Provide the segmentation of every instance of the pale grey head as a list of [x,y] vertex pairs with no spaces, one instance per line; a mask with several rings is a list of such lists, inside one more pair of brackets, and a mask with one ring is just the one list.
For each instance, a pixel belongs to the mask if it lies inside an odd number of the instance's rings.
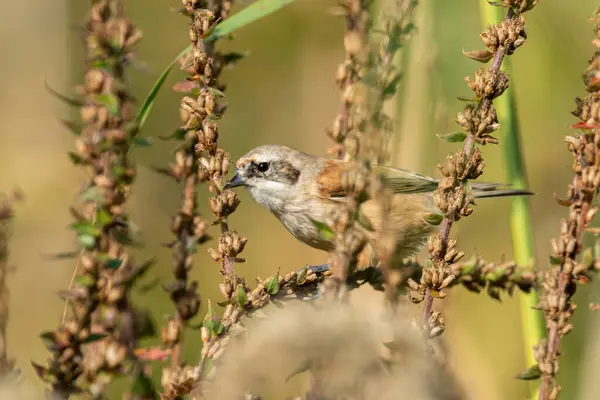
[[286,146],[276,145],[263,145],[252,150],[243,156],[237,161],[235,174],[233,178],[226,184],[225,188],[230,188],[243,186],[250,190],[253,195],[258,192],[270,193],[278,197],[285,196],[285,192],[291,187],[295,186],[299,181],[301,176],[301,172],[306,164],[314,161],[316,158]]

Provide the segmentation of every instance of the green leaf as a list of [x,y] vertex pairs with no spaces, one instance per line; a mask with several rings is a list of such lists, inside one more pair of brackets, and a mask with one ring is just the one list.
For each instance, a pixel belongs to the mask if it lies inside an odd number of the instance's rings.
[[561,265],[562,263],[562,259],[559,257],[553,256],[555,255],[550,255],[549,258],[549,263],[552,265]]
[[160,136],[158,137],[162,140],[183,140],[187,132],[186,130],[182,128],[178,128],[178,129],[174,131],[171,135],[165,136]]
[[104,268],[113,270],[119,268],[122,264],[122,260],[120,259],[112,258],[107,255],[109,254],[99,254],[96,256],[96,260],[102,263],[103,263]]
[[234,31],[264,17],[276,11],[293,2],[295,0],[258,0],[217,25],[210,36],[205,39],[207,41],[213,41],[228,35]]
[[132,238],[129,227],[122,227],[120,228],[111,230],[111,233],[114,239],[114,240],[123,245],[132,246],[138,245],[138,243]]
[[108,337],[108,334],[104,333],[91,333],[88,337],[83,340],[82,343],[90,343],[98,341]]
[[179,54],[177,56],[167,67],[162,73],[154,84],[149,93],[145,99],[142,105],[136,118],[138,125],[138,132],[142,132],[141,131],[155,102],[159,92],[166,80],[173,67],[179,58],[186,54],[190,47],[186,48],[186,49]]
[[76,222],[71,224],[71,228],[75,230],[78,234],[87,234],[96,237],[100,235],[101,231],[98,227],[95,226],[88,222],[87,222],[79,221],[81,222]]
[[122,178],[127,175],[127,170],[124,166],[120,165],[114,165],[112,168],[112,172],[114,176],[118,179]]
[[91,62],[91,67],[105,70],[109,72],[112,72],[114,68],[114,63],[113,59],[99,59]]
[[82,234],[78,236],[79,243],[87,249],[92,249],[95,247],[96,243],[96,239],[93,235],[87,234]]
[[75,152],[68,152],[69,157],[74,165],[86,164],[86,160]]
[[239,308],[242,309],[244,308],[248,301],[247,293],[246,292],[243,286],[244,285],[239,284],[238,286],[237,284],[236,295],[236,301]]
[[539,366],[536,364],[514,377],[521,380],[536,380],[540,378],[541,376],[541,372]]
[[152,265],[154,264],[155,260],[154,258],[150,258],[137,266],[133,272],[128,275],[126,279],[122,280],[121,282],[126,285],[130,285],[136,282],[140,278],[144,276],[149,270]]
[[317,229],[322,238],[326,240],[330,240],[334,238],[335,235],[331,228],[326,224],[318,221],[312,220],[311,220],[314,225]]
[[114,115],[119,115],[119,103],[118,99],[114,94],[110,93],[104,93],[96,96],[95,98],[95,102],[107,108],[110,113]]
[[60,120],[71,132],[77,136],[80,136],[81,132],[83,129],[83,124],[79,122],[75,121],[72,121],[64,119],[60,119]]
[[304,268],[297,272],[296,279],[296,284],[299,285],[303,285],[306,281],[308,271],[308,267],[304,267]]
[[107,261],[104,265],[105,268],[110,269],[116,269],[120,267],[122,263],[122,260],[120,259],[116,259],[112,258],[108,260]]
[[32,361],[31,362],[31,363],[35,371],[37,376],[41,379],[46,382],[50,382],[52,377],[47,368],[43,366]]
[[113,218],[111,214],[105,209],[100,208],[96,211],[94,223],[99,227],[104,227],[110,224],[113,220]]
[[279,281],[279,269],[274,276],[266,283],[265,288],[268,294],[273,295],[277,294],[279,290],[280,286]]
[[207,313],[204,319],[203,325],[208,331],[211,337],[215,337],[219,335],[223,332],[224,328],[218,316],[214,312],[210,301],[209,299]]
[[137,284],[136,291],[140,293],[147,293],[154,289],[160,282],[160,278],[158,277],[153,277],[149,282],[141,283]]
[[153,320],[152,313],[150,309],[138,309],[135,313],[135,323],[137,328],[137,332],[138,338],[155,337],[157,329],[155,325],[155,321]]
[[135,395],[140,398],[149,399],[157,399],[158,397],[156,389],[154,388],[152,380],[142,371],[140,371],[137,376],[132,386],[131,392]]
[[40,334],[40,337],[44,343],[45,346],[49,349],[53,347],[56,341],[55,338],[55,333],[52,331],[47,331]]
[[241,53],[234,52],[230,53],[224,54],[223,59],[224,63],[229,66],[234,64],[240,61],[245,58],[247,58],[249,54],[247,53]]
[[[253,3],[234,15],[225,20],[217,25],[210,35],[204,40],[212,41],[228,35],[234,31],[250,23],[268,15],[293,2],[295,0],[260,0]],[[174,59],[165,69],[154,84],[144,101],[136,118],[139,126],[139,131],[141,131],[155,102],[158,95],[173,67],[179,59],[191,50],[192,46],[189,45],[177,55]]]
[[498,267],[489,272],[485,274],[484,279],[489,282],[498,282],[502,277],[503,279],[506,273],[506,268],[502,268]]
[[104,189],[96,186],[92,186],[87,189],[81,194],[80,198],[82,202],[91,201],[95,203],[100,203],[103,201]]
[[398,73],[394,78],[390,80],[390,81],[383,90],[382,93],[385,99],[386,98],[393,96],[396,92],[398,86],[402,77],[402,75]]
[[151,138],[147,137],[135,137],[133,140],[133,145],[139,147],[148,147],[152,146],[153,142],[153,141]]
[[471,97],[459,96],[456,98],[460,101],[467,102],[478,102],[481,100],[477,97]]
[[379,83],[380,76],[379,75],[375,70],[371,69],[369,69],[362,78],[361,81],[364,84],[368,86],[374,87],[378,87]]
[[87,275],[80,275],[75,278],[75,282],[80,285],[86,287],[91,287],[95,286],[95,281],[91,276]]
[[62,94],[52,88],[48,85],[47,81],[45,81],[45,86],[47,91],[62,101],[72,106],[79,107],[83,106],[86,102],[82,99],[73,98]]
[[438,137],[447,141],[451,143],[459,142],[463,142],[466,139],[467,135],[466,133],[461,131],[462,132],[456,132],[445,134],[437,134]]
[[135,137],[139,131],[139,126],[137,122],[138,121],[128,121],[130,122],[126,122],[123,126],[122,129],[126,134],[129,137]]
[[443,215],[434,213],[429,213],[431,214],[427,214],[424,219],[428,224],[436,226],[440,224],[442,221],[444,217]]

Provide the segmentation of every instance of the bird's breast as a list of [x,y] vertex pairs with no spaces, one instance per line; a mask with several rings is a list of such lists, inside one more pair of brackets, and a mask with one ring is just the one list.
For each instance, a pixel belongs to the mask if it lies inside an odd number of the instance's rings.
[[330,211],[328,207],[325,207],[321,204],[315,204],[311,202],[295,203],[290,203],[286,204],[279,210],[272,210],[275,215],[289,232],[296,238],[302,242],[314,248],[327,251],[333,249],[333,243],[329,240],[324,239],[315,225],[313,221],[323,222]]

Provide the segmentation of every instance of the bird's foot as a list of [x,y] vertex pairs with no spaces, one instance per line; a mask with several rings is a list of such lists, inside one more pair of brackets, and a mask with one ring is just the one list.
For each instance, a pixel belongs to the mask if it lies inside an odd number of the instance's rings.
[[315,273],[323,273],[329,271],[329,264],[322,264],[320,265],[309,265],[305,268],[309,270],[310,270]]

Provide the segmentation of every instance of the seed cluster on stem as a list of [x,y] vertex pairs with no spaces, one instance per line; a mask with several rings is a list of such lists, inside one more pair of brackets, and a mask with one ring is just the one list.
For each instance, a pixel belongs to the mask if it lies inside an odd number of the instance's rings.
[[90,177],[81,196],[79,205],[70,208],[75,221],[71,225],[82,248],[73,287],[60,293],[70,304],[72,311],[57,330],[45,332],[41,336],[52,355],[46,367],[34,363],[35,370],[41,378],[52,385],[51,398],[67,398],[76,391],[85,390],[95,397],[100,397],[106,385],[117,375],[124,373],[134,378],[134,386],[148,388],[137,393],[142,399],[153,396],[153,389],[135,352],[137,342],[144,334],[147,317],[142,311],[134,308],[130,299],[130,289],[151,265],[152,260],[137,264],[125,247],[135,243],[132,227],[125,209],[125,204],[136,176],[136,168],[129,156],[130,150],[135,144],[138,128],[134,120],[132,97],[125,82],[125,66],[134,56],[133,47],[141,38],[141,33],[123,13],[123,3],[118,0],[93,0],[85,25],[84,35],[86,56],[84,84],[79,88],[83,98],[69,102],[79,106],[82,125],[72,122],[67,124],[76,135],[76,152],[68,153],[74,164],[85,167],[90,173]]
[[[456,121],[466,132],[460,139],[464,140],[464,147],[454,154],[447,157],[447,162],[437,165],[443,177],[434,194],[434,199],[443,216],[439,233],[430,237],[428,243],[429,259],[428,264],[424,269],[417,289],[424,297],[424,305],[420,322],[426,337],[433,337],[442,333],[444,329],[443,320],[438,313],[433,311],[433,303],[434,297],[444,298],[443,290],[455,279],[450,266],[460,260],[465,254],[456,249],[456,241],[450,239],[450,233],[453,223],[473,212],[473,199],[469,189],[468,181],[479,177],[482,173],[485,165],[481,152],[475,145],[496,144],[499,140],[492,135],[500,127],[493,101],[505,91],[508,86],[508,75],[500,69],[504,57],[511,54],[525,42],[526,37],[522,12],[530,10],[538,2],[521,0],[507,0],[495,6],[508,7],[506,19],[495,25],[490,26],[480,36],[487,49],[482,51],[475,51],[463,53],[469,58],[485,63],[492,61],[490,68],[477,70],[473,78],[467,76],[465,80],[475,96],[471,99],[463,112],[457,115]],[[452,141],[458,140],[457,135],[452,135]]]
[[[373,0],[349,0],[338,6],[346,22],[346,30],[344,34],[344,47],[346,51],[346,58],[338,67],[335,78],[341,91],[340,110],[334,121],[333,126],[326,129],[326,134],[337,143],[328,151],[347,161],[355,160],[360,154],[360,138],[363,126],[366,122],[366,115],[364,111],[364,96],[360,96],[360,82],[364,74],[370,48],[369,43],[369,31],[371,24],[369,9]],[[330,259],[330,267],[332,271],[332,279],[327,281],[322,292],[331,294],[333,298],[344,299],[345,287],[348,276],[357,264],[357,258],[368,242],[364,234],[354,226],[361,202],[366,200],[367,187],[371,176],[370,163],[365,163],[359,168],[342,172],[342,186],[349,200],[339,207],[333,215],[328,216],[328,231],[334,236],[335,250]]]
[[544,313],[548,334],[534,349],[534,354],[541,377],[539,400],[550,400],[558,398],[560,387],[555,380],[559,370],[560,340],[572,330],[573,325],[569,322],[576,307],[572,300],[577,283],[586,282],[600,269],[600,247],[583,249],[582,239],[585,232],[598,210],[597,206],[592,205],[600,187],[600,81],[598,77],[600,73],[600,8],[594,15],[596,38],[592,41],[597,49],[584,75],[584,82],[589,93],[586,97],[576,99],[577,107],[573,114],[582,121],[572,127],[581,130],[580,134],[565,137],[565,141],[569,150],[573,156],[573,180],[569,185],[566,198],[558,201],[562,205],[569,208],[568,218],[562,220],[560,226],[560,236],[552,241],[551,268],[543,274],[539,307]]
[[[161,333],[163,346],[170,356],[171,365],[162,369],[163,398],[179,399],[191,392],[195,384],[200,378],[201,369],[194,365],[185,365],[182,360],[184,327],[198,313],[200,306],[200,296],[197,291],[198,282],[189,280],[189,273],[193,266],[193,258],[198,246],[211,239],[207,232],[209,224],[197,211],[197,185],[211,178],[216,179],[227,172],[228,155],[217,147],[219,127],[215,121],[225,110],[225,105],[217,101],[217,97],[221,98],[224,86],[216,81],[225,63],[222,54],[213,51],[213,43],[205,44],[202,39],[215,24],[215,15],[219,15],[219,23],[227,17],[232,1],[205,2],[183,0],[182,12],[190,17],[189,32],[192,49],[182,61],[182,69],[189,73],[187,80],[174,86],[175,90],[193,94],[196,98],[187,96],[181,100],[180,111],[183,124],[172,137],[181,141],[175,154],[175,162],[165,170],[160,170],[184,184],[180,210],[173,216],[171,230],[175,238],[169,245],[173,250],[172,266],[174,281],[165,288],[176,308],[176,314],[169,318]],[[211,199],[211,208],[218,218],[226,218],[240,203],[233,191]],[[203,164],[197,157],[197,153],[206,151],[211,161]]]
[[336,81],[341,91],[339,114],[335,117],[334,124],[326,129],[326,133],[336,144],[329,149],[330,154],[336,154],[339,159],[352,160],[358,156],[360,150],[359,135],[360,125],[357,101],[356,97],[359,83],[362,78],[367,60],[368,48],[368,36],[371,23],[369,10],[374,0],[349,0],[340,4],[339,8],[346,22],[346,31],[344,35],[344,46],[346,53],[346,58],[338,67],[335,77]]

